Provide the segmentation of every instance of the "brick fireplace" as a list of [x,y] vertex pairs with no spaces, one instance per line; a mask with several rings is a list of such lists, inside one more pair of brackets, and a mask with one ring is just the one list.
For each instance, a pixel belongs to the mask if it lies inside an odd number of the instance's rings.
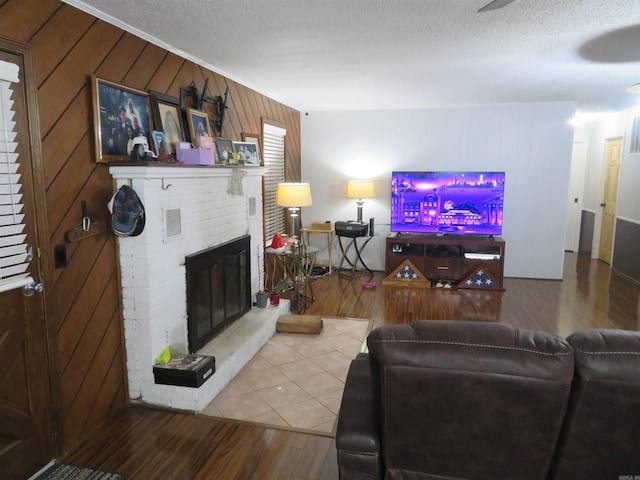
[[199,388],[180,387],[154,384],[152,368],[155,359],[167,345],[177,352],[188,352],[186,282],[185,257],[244,236],[250,236],[249,257],[251,299],[258,289],[263,267],[262,178],[266,170],[261,167],[244,168],[164,166],[112,166],[109,170],[116,182],[116,189],[126,183],[135,190],[145,206],[146,222],[143,233],[136,237],[120,237],[118,241],[129,390],[130,398],[157,405],[200,411],[211,401],[273,335],[277,317],[289,308],[285,301],[278,307],[254,308],[228,327],[198,352],[216,356],[216,373]]

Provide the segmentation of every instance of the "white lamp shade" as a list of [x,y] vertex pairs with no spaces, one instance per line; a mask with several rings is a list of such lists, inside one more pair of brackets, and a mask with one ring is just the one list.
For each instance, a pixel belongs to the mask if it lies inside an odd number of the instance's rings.
[[281,183],[277,185],[276,198],[276,205],[286,207],[303,207],[312,205],[312,200],[309,183]]
[[375,195],[374,182],[370,180],[349,180],[347,186],[347,198],[373,198]]

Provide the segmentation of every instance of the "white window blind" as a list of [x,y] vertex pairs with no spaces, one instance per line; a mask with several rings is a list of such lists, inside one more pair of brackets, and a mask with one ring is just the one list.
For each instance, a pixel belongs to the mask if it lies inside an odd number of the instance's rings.
[[263,124],[263,147],[264,165],[267,170],[263,180],[263,202],[265,226],[265,244],[269,245],[273,237],[276,232],[281,234],[285,233],[285,223],[284,208],[276,205],[276,192],[278,183],[284,182],[285,139],[286,133],[286,129],[266,123]]
[[19,70],[17,65],[0,60],[0,292],[22,287],[33,281],[27,270],[31,259],[27,246],[25,242],[26,238],[20,178],[15,126],[11,84],[19,82],[18,74]]

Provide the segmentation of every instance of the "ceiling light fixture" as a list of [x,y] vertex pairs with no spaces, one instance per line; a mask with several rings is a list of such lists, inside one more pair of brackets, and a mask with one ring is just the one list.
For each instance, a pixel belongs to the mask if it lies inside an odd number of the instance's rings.
[[587,112],[577,113],[568,123],[574,127],[578,127],[584,124],[589,121],[594,120],[600,120],[605,119],[613,113],[605,110],[604,112]]
[[480,12],[478,13],[487,11],[500,9],[511,3],[516,0],[494,0],[477,11]]
[[626,88],[625,91],[629,93],[640,93],[640,83],[633,85]]

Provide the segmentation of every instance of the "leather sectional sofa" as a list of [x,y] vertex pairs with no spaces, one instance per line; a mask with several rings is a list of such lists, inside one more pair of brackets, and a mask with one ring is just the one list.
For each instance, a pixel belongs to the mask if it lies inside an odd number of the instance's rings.
[[547,333],[518,329],[506,324],[457,321],[420,321],[410,325],[388,325],[372,330],[367,339],[369,352],[353,360],[347,378],[338,420],[336,439],[340,476],[342,480],[365,479],[475,480],[570,479],[619,480],[640,475],[640,332],[613,330],[593,330],[575,333],[566,339]]

